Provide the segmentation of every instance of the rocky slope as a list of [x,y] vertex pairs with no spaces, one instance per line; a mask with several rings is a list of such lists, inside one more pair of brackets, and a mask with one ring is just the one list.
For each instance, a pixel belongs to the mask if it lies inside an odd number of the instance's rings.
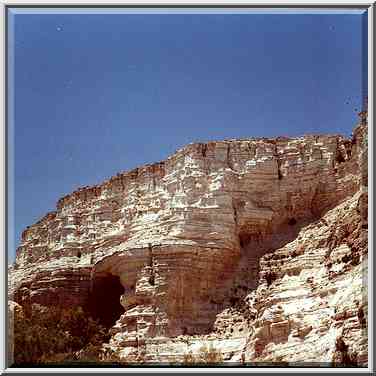
[[9,270],[9,298],[20,304],[35,303],[44,305],[85,306],[111,330],[112,338],[107,346],[117,350],[128,359],[156,362],[186,361],[186,354],[198,352],[202,344],[211,344],[220,351],[227,362],[312,362],[365,365],[367,361],[367,293],[362,282],[367,270],[367,129],[364,121],[355,128],[351,141],[336,135],[289,138],[235,140],[189,145],[162,162],[119,174],[98,186],[82,188],[59,200],[56,209],[23,232],[15,263]]

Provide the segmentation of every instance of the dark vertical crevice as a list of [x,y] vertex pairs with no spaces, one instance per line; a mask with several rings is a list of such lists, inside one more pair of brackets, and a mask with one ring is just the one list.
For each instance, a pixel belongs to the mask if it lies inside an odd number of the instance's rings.
[[123,179],[123,175],[121,174],[120,178],[121,188],[122,186],[122,191],[126,190],[125,189],[125,187]]
[[233,170],[233,167],[231,159],[231,145],[229,142],[227,145],[227,164],[229,168]]
[[236,227],[238,223],[237,211],[237,208],[235,206],[233,207],[234,211],[234,220]]
[[203,159],[203,169],[208,176],[209,173],[209,162],[206,157],[207,157],[208,144],[201,144],[201,152]]
[[346,153],[347,159],[348,160],[350,160],[352,155],[352,145],[351,140],[346,140],[345,142],[344,140],[344,145]]
[[153,187],[153,191],[157,190],[156,189],[156,180],[155,175],[153,172],[152,179]]
[[281,180],[282,180],[283,176],[281,169],[281,163],[279,159],[277,159],[277,163],[278,175],[278,179]]
[[232,200],[233,214],[235,226],[237,227],[238,223],[238,217],[237,208],[236,204],[234,200]]
[[150,272],[149,283],[154,286],[155,282],[154,266],[153,257],[152,245],[150,242],[148,245],[149,258],[148,256],[148,263],[150,268]]
[[150,243],[148,243],[148,266],[151,267],[152,267],[153,257],[152,248],[152,244]]
[[278,179],[281,180],[282,180],[283,176],[281,169],[281,161],[278,154],[277,144],[275,144],[274,147],[274,154],[273,154],[276,159],[277,165],[277,169]]
[[202,156],[205,158],[207,154],[207,144],[202,144],[201,149]]
[[335,160],[333,162],[333,167],[336,167],[337,164],[340,164],[346,161],[340,149],[340,146],[339,139],[337,136],[336,141],[336,149]]

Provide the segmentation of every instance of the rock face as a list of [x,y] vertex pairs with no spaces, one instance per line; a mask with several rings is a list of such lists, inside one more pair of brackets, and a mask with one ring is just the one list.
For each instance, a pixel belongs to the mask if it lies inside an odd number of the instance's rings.
[[202,344],[211,344],[221,351],[226,362],[323,362],[365,365],[367,361],[367,293],[362,283],[367,271],[367,123],[356,126],[351,140],[338,136],[308,136],[293,138],[235,140],[187,145],[165,161],[119,174],[98,186],[82,188],[59,200],[57,209],[24,231],[14,265],[9,268],[9,298],[20,304],[35,303],[44,305],[85,306],[111,330],[112,336],[109,346],[120,351],[124,357],[156,362],[184,361],[184,354],[197,351]]

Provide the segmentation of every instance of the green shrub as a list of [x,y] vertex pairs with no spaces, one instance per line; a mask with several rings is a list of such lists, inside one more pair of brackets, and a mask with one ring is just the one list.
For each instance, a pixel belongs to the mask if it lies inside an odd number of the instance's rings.
[[34,305],[30,307],[25,307],[24,312],[15,312],[14,317],[14,357],[15,365],[70,362],[75,361],[100,361],[101,351],[101,344],[109,340],[109,336],[105,328],[92,318],[80,307],[65,309],[53,307],[45,307]]

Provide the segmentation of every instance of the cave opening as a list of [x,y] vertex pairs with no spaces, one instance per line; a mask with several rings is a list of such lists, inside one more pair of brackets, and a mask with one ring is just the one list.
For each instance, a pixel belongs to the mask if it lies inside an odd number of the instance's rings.
[[297,221],[295,218],[291,218],[288,220],[288,224],[291,226],[292,226],[296,225]]
[[93,278],[89,300],[89,308],[91,315],[94,319],[99,320],[99,323],[108,328],[112,327],[124,312],[124,308],[120,303],[120,297],[124,292],[124,288],[120,282],[120,277],[107,273],[104,274],[97,275]]

